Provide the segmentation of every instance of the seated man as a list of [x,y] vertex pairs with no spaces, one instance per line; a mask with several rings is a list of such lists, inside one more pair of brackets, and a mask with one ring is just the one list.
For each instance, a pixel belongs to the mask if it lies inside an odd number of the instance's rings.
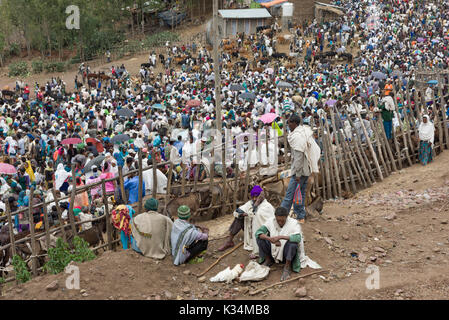
[[240,230],[244,230],[244,249],[252,252],[250,256],[251,259],[255,259],[258,255],[259,251],[256,240],[255,233],[259,228],[269,220],[274,218],[275,209],[265,198],[264,191],[260,186],[256,185],[251,191],[251,200],[246,203],[237,209],[234,213],[235,218],[230,227],[230,234],[226,243],[217,250],[222,251],[234,246],[233,237],[238,234]]
[[[190,208],[184,205],[178,208],[178,217],[173,224],[171,235],[171,240],[172,254],[174,258],[174,265],[180,265],[191,260],[207,249],[208,243],[208,229],[204,227],[195,226],[187,222],[191,215]],[[199,228],[202,232],[198,231]]]
[[135,250],[150,258],[160,259],[164,259],[166,255],[170,254],[170,239],[173,223],[169,218],[158,213],[158,201],[154,197],[145,202],[144,206],[147,211],[137,216],[133,219],[131,224],[132,234],[136,241],[137,246],[139,250]]
[[290,278],[291,268],[295,272],[300,272],[301,265],[299,252],[301,239],[301,229],[298,221],[292,218],[288,217],[288,210],[282,207],[278,207],[275,212],[275,218],[269,220],[257,230],[255,235],[259,249],[260,255],[259,263],[264,263],[264,265],[269,266],[273,265],[273,263],[285,263],[283,273],[281,277],[281,282]]

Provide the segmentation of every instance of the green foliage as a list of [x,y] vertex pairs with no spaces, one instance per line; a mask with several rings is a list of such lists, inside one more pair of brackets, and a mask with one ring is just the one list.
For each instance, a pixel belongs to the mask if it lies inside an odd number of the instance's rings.
[[12,43],[11,45],[10,43],[9,50],[9,56],[19,56],[20,54],[21,48],[20,50],[20,45],[16,43]]
[[0,277],[0,285],[5,284],[6,280],[5,281],[4,277]]
[[28,69],[29,67],[27,62],[24,61],[15,63],[9,65],[9,77],[26,77],[29,75],[29,71]]
[[44,65],[45,71],[49,73],[54,72],[64,72],[66,68],[66,64],[63,62],[50,62]]
[[33,73],[36,74],[42,73],[44,68],[44,64],[42,60],[36,60],[32,61],[32,65],[31,63]]
[[26,263],[23,260],[19,255],[14,255],[12,260],[12,264],[15,272],[17,281],[20,283],[24,283],[30,280],[31,278],[31,274],[28,270]]
[[163,32],[157,33],[147,37],[144,41],[144,46],[148,48],[150,47],[159,46],[165,45],[166,41],[169,41],[174,42],[179,41],[179,35],[175,33],[169,31],[165,31]]
[[66,243],[60,238],[57,239],[56,246],[55,248],[49,248],[48,253],[49,260],[44,266],[44,270],[53,274],[56,274],[64,271],[65,267],[72,261],[79,262],[83,262],[95,259],[95,254],[89,249],[89,245],[86,241],[79,237],[75,237],[73,241],[74,246],[74,250],[71,251],[68,244]]

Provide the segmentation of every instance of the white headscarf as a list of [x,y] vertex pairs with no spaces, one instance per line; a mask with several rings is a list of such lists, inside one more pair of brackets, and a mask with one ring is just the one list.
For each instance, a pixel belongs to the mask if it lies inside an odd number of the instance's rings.
[[55,173],[55,185],[58,190],[63,184],[68,177],[72,176],[72,174],[64,169],[64,165],[61,163],[60,163],[57,168],[56,172]]
[[432,146],[434,143],[434,133],[435,129],[434,125],[430,120],[429,116],[428,115],[424,115],[423,117],[428,119],[426,123],[422,122],[419,127],[419,139],[423,141],[426,141],[431,142]]

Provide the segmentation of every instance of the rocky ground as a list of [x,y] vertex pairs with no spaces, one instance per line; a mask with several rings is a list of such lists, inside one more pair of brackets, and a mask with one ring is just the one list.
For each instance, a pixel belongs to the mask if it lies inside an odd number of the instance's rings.
[[[447,271],[449,248],[449,195],[449,152],[445,151],[431,164],[425,167],[418,164],[398,172],[370,188],[362,191],[351,199],[326,202],[323,215],[311,217],[303,227],[306,254],[324,268],[327,272],[275,287],[253,296],[249,292],[279,281],[281,273],[281,266],[274,266],[266,280],[255,283],[240,283],[235,281],[231,284],[211,283],[208,279],[227,267],[242,263],[246,265],[250,261],[247,252],[240,248],[224,259],[201,279],[195,276],[212,264],[220,254],[215,251],[221,244],[232,219],[231,214],[204,224],[210,228],[212,239],[204,263],[175,267],[169,256],[162,261],[145,258],[132,251],[105,252],[92,262],[80,264],[81,290],[65,290],[66,274],[40,276],[24,285],[4,287],[2,299],[109,299],[113,300],[134,299],[162,300],[167,299],[399,299],[449,299],[449,275]],[[366,273],[368,266],[377,266],[379,271],[379,289],[368,290],[366,283],[370,274]],[[306,274],[315,270],[303,269],[300,274]]]

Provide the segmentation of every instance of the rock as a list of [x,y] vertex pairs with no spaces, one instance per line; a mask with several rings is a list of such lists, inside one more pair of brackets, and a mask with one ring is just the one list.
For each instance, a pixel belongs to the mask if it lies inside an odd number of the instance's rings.
[[397,290],[396,291],[394,294],[395,296],[399,296],[402,292],[403,294],[403,290],[401,289],[399,289]]
[[343,237],[342,238],[345,240],[349,240],[349,236],[345,234],[341,236]]
[[208,295],[212,297],[217,296],[219,292],[218,290],[216,291],[212,290],[208,290]]
[[49,291],[54,291],[58,289],[59,285],[57,280],[54,281],[50,283],[50,284],[46,286],[46,290]]
[[[23,291],[23,289],[21,288],[17,288],[16,291],[16,293],[22,293]],[[48,289],[47,288],[47,290],[48,290]]]
[[241,290],[242,294],[247,294],[249,292],[249,288],[247,287],[243,287]]
[[191,271],[190,270],[186,270],[182,273],[185,275],[190,275],[191,273]]
[[184,300],[183,297],[178,295],[176,299],[177,300]]
[[190,293],[190,288],[189,287],[185,287],[182,289],[183,293],[187,293],[186,294]]
[[433,248],[434,253],[435,252],[439,252],[440,250],[440,248],[436,247],[437,248]]
[[90,295],[86,292],[82,294],[83,297],[87,297]]
[[80,292],[81,294],[86,293],[86,290],[85,289],[81,289]]
[[298,288],[295,292],[295,297],[306,297],[307,295],[307,291],[305,287],[302,287]]
[[205,282],[206,278],[207,277],[203,276],[199,278],[198,277],[198,282],[202,283]]
[[326,237],[324,237],[324,240],[330,245],[334,244],[333,243],[333,242],[330,238]]
[[306,282],[307,281],[303,278],[302,278],[298,280],[298,282],[300,286],[304,286]]
[[384,253],[386,252],[383,248],[379,247],[374,247],[373,249],[375,252]]
[[173,294],[169,291],[165,291],[164,294],[167,299],[171,299],[173,296]]
[[370,259],[373,263],[374,262],[377,260],[377,257],[375,256],[371,256]]
[[448,224],[448,220],[443,220],[442,219],[441,224]]
[[161,300],[161,296],[160,295],[156,295],[155,298],[155,300]]
[[367,258],[367,256],[365,254],[361,253],[360,255],[359,253],[358,259],[360,262],[365,263],[365,262]]
[[395,213],[392,213],[390,214],[386,217],[384,218],[389,221],[396,219],[396,217],[397,217]]
[[364,247],[363,246],[362,251],[367,252],[370,250],[366,247]]

